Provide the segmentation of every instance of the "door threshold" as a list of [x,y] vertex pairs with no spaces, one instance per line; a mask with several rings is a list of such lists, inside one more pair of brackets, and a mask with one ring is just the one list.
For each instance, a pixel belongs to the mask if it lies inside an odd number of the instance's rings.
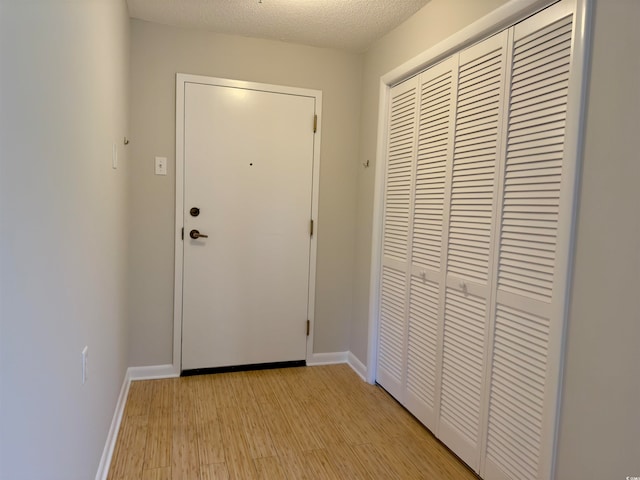
[[239,372],[256,370],[279,369],[284,368],[301,367],[306,366],[306,360],[298,360],[292,361],[252,364],[202,368],[183,370],[180,376],[182,377],[198,375],[214,374],[218,373]]

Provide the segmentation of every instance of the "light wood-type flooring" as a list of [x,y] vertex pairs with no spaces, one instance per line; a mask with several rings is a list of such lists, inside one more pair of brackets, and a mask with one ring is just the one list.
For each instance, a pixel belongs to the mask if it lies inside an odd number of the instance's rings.
[[477,478],[428,431],[382,389],[365,383],[345,364],[196,376],[172,379],[132,382],[109,473],[108,480],[151,480],[292,479],[434,479],[464,480]]

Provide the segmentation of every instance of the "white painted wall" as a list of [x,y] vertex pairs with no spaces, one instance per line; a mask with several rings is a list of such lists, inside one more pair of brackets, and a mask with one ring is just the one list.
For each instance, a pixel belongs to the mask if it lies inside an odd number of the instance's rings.
[[[347,350],[353,298],[353,261],[356,215],[356,184],[360,111],[361,58],[353,54],[279,42],[170,27],[132,19],[132,103],[131,110],[132,132],[132,158],[130,236],[130,362],[137,366],[172,363],[173,319],[175,160],[175,73],[186,73],[323,90],[323,105],[319,206],[314,352],[339,352]],[[154,176],[153,171],[154,156],[165,156],[169,159],[167,176]]]
[[640,190],[640,151],[637,144],[640,131],[640,29],[640,3],[636,0],[597,0],[594,5],[592,65],[587,107],[584,153],[578,217],[573,285],[569,316],[556,478],[560,480],[624,479],[628,476],[640,477]]
[[[95,477],[126,368],[126,234],[127,154],[121,141],[127,132],[129,25],[124,0],[2,0],[0,7],[0,371],[0,478],[8,480],[87,480]],[[89,383],[81,385],[81,349],[89,346]],[[112,142],[120,147],[120,169],[111,168]]]

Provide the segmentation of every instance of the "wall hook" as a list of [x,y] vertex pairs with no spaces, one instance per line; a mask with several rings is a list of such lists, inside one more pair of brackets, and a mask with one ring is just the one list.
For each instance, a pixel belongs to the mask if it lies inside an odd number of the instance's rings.
[[368,168],[370,165],[370,160],[368,160],[362,164],[365,168]]
[[129,139],[126,137],[124,137],[124,145],[128,145],[129,143]]

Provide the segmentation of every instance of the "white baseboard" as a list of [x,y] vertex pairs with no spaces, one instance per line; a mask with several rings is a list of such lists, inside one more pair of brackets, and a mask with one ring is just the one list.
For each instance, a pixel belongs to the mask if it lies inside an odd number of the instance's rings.
[[307,366],[312,366],[332,364],[347,363],[347,359],[349,352],[331,352],[329,353],[312,353],[307,359]]
[[367,368],[352,352],[349,351],[345,352],[317,353],[311,355],[307,360],[307,365],[312,366],[334,364],[347,363],[366,383],[367,373]]
[[131,381],[179,377],[180,373],[172,364],[168,364],[166,365],[161,365],[138,367],[130,367],[128,371]]
[[131,379],[129,369],[125,374],[110,427],[105,445],[96,476],[94,480],[106,480],[108,475],[111,462],[126,403]]
[[347,362],[351,367],[362,379],[362,380],[366,382],[367,372],[367,368],[352,352],[348,352]]

